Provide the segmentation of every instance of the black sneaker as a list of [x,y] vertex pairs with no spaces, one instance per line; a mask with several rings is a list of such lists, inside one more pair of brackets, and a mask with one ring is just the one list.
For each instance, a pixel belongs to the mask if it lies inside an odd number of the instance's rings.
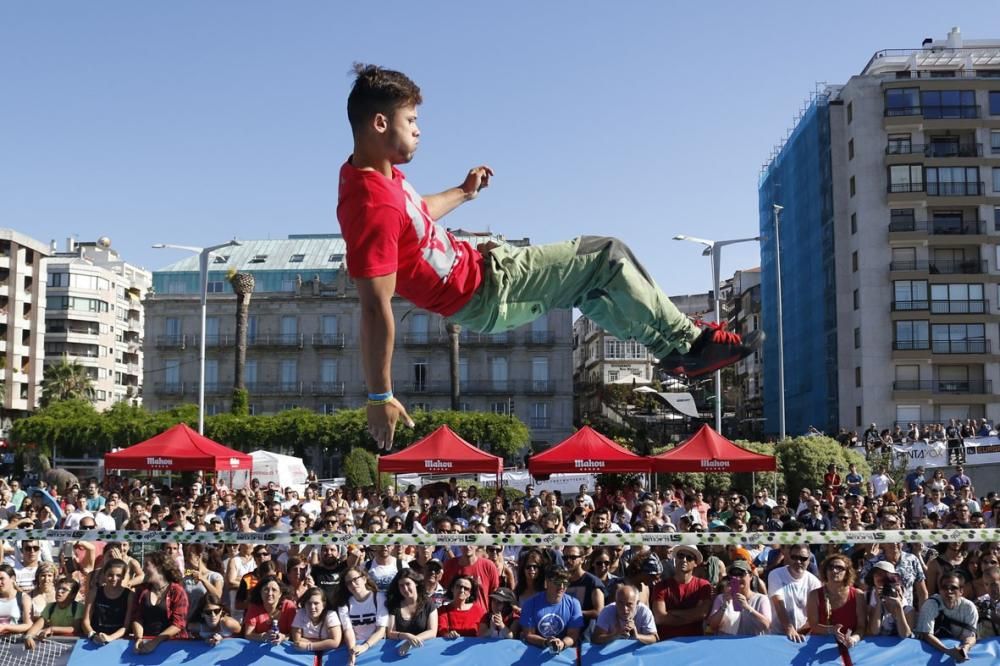
[[703,330],[686,354],[674,352],[659,361],[659,367],[668,374],[696,378],[715,371],[741,360],[760,348],[765,337],[762,331],[754,331],[745,338],[728,330],[722,325],[697,321],[696,324],[703,326]]

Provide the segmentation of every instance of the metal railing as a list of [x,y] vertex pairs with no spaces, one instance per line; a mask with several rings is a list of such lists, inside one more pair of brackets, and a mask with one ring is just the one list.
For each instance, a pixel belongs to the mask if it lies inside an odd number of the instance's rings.
[[899,142],[890,142],[885,149],[886,155],[922,155],[929,158],[950,157],[979,157],[983,155],[983,145],[979,143],[940,143],[918,144]]
[[159,347],[177,347],[184,348],[186,345],[186,336],[182,334],[168,334],[164,335],[158,335],[156,339],[156,345]]
[[924,182],[926,194],[929,196],[981,196],[985,191],[985,184],[982,182],[968,181],[961,181],[957,182]]
[[925,191],[923,182],[904,182],[894,183],[890,182],[886,190],[890,193],[920,193]]
[[275,347],[284,348],[295,347],[302,348],[304,345],[304,335],[299,332],[294,334],[256,334],[252,339],[248,338],[248,345],[256,347]]
[[425,346],[447,344],[447,338],[436,334],[424,333],[405,333],[403,336],[403,344],[413,346]]
[[318,382],[312,384],[311,392],[315,395],[344,396],[346,392],[346,386],[345,382]]
[[528,331],[524,336],[524,343],[527,345],[550,345],[555,343],[555,333],[550,331]]
[[311,344],[315,347],[337,347],[341,348],[345,347],[345,334],[316,333],[311,336]]
[[263,395],[303,395],[303,382],[295,382],[286,382],[264,383],[259,382],[247,385],[247,389],[252,393]]
[[968,339],[966,340],[933,340],[931,345],[933,353],[940,354],[988,354],[990,349],[989,341],[984,339]]
[[893,382],[893,391],[929,392],[936,394],[992,394],[992,382],[987,380],[897,380]]
[[969,299],[967,300],[932,300],[930,303],[930,312],[933,314],[982,314],[988,312],[988,301],[984,299]]
[[184,395],[185,384],[181,382],[161,382],[153,384],[154,393],[161,395]]
[[959,261],[949,260],[918,261],[908,260],[906,261],[891,261],[889,267],[890,271],[907,271],[928,272],[932,274],[981,274],[986,272],[986,260],[963,260]]
[[523,389],[525,393],[532,394],[551,394],[555,392],[555,382],[551,380],[528,380],[524,382]]
[[979,118],[981,114],[981,105],[935,105],[931,106],[922,104],[913,106],[896,106],[884,108],[884,117],[922,116],[926,120],[949,119],[972,119]]
[[891,305],[891,311],[920,311],[929,309],[929,302],[926,298],[921,300],[901,300],[893,301]]

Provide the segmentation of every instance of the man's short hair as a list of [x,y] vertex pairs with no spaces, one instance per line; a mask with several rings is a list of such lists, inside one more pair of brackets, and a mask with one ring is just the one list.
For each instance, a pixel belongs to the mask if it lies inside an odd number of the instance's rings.
[[381,113],[390,118],[398,108],[411,104],[418,105],[422,103],[420,88],[403,73],[369,64],[355,63],[353,68],[356,78],[348,99],[347,111],[352,130],[356,135],[374,115]]

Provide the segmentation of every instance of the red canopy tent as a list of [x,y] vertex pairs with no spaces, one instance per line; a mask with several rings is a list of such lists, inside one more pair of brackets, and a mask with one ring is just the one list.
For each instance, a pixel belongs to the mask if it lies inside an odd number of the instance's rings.
[[659,455],[650,458],[654,472],[752,472],[776,470],[775,457],[750,451],[738,446],[719,434],[706,424],[684,443]]
[[252,456],[229,448],[199,434],[184,423],[181,423],[145,441],[122,450],[105,455],[105,469],[185,471],[209,471],[216,472],[252,469]]
[[650,469],[649,459],[635,454],[588,426],[585,426],[567,439],[541,453],[531,456],[528,462],[528,468],[531,475],[537,478],[557,473],[611,473],[634,472],[648,473]]
[[417,472],[447,474],[474,473],[494,473],[499,478],[503,471],[503,459],[499,457],[485,452],[460,437],[445,424],[438,429],[399,452],[393,454],[380,456],[378,460],[378,473],[396,473]]

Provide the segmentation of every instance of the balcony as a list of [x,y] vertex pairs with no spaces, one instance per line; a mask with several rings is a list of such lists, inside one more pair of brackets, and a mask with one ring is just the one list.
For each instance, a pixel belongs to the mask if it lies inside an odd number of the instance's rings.
[[893,350],[900,351],[930,351],[930,341],[926,339],[918,339],[916,340],[894,340],[892,346]]
[[447,345],[447,338],[443,336],[435,335],[428,333],[407,333],[403,335],[403,344],[407,346],[430,346]]
[[889,227],[889,233],[906,233],[921,232],[933,235],[982,235],[986,233],[986,223],[981,220],[963,220],[939,219],[929,221],[901,220],[891,221]]
[[529,380],[524,382],[523,391],[528,394],[551,394],[555,393],[555,382],[550,380]]
[[235,336],[216,334],[209,334],[205,336],[206,348],[220,348],[235,347]]
[[992,382],[987,380],[898,380],[893,382],[893,391],[906,392],[929,392],[933,394],[992,394]]
[[300,382],[277,382],[275,383],[261,383],[247,384],[247,388],[252,394],[265,395],[274,395],[289,396],[294,395],[301,396],[303,393],[303,384]]
[[979,143],[958,144],[948,143],[915,144],[901,143],[890,143],[885,150],[886,155],[922,155],[929,158],[950,157],[981,157],[983,153],[983,145]]
[[346,392],[346,387],[345,382],[320,382],[312,384],[311,391],[313,395],[330,396],[344,396]]
[[509,395],[515,392],[514,382],[506,380],[488,380],[484,381],[468,382],[465,392],[469,394],[494,395]]
[[918,311],[925,311],[929,309],[929,304],[928,300],[924,299],[922,300],[906,300],[894,301],[891,305],[891,310],[899,312]]
[[187,341],[186,336],[179,334],[168,334],[156,336],[156,346],[159,348],[179,348],[184,349],[187,345]]
[[476,346],[482,345],[489,346],[506,346],[512,343],[511,334],[504,332],[489,334],[483,334],[467,332],[463,329],[459,339],[461,345]]
[[311,336],[311,343],[313,347],[334,348],[345,348],[345,338],[344,334],[336,334],[318,333]]
[[888,193],[892,194],[901,193],[919,193],[925,191],[923,182],[902,182],[894,183],[890,182],[887,189]]
[[547,346],[555,344],[555,333],[550,331],[530,331],[524,334],[524,344],[528,346]]
[[927,272],[931,274],[947,275],[952,274],[981,274],[986,272],[986,260],[968,260],[954,261],[950,260],[918,261],[911,261],[896,261],[890,262],[889,270],[895,272]]
[[535,429],[547,429],[551,427],[551,417],[531,417],[528,419],[529,423],[528,424],[530,428]]
[[933,314],[983,314],[988,312],[988,301],[984,299],[970,299],[968,300],[933,300],[930,304],[930,312]]
[[960,182],[930,182],[924,183],[926,190],[927,196],[982,196],[985,191],[985,184],[982,182],[968,181]]
[[990,345],[988,340],[982,339],[970,339],[966,340],[936,340],[932,341],[932,352],[936,354],[986,354],[990,353]]
[[907,116],[921,116],[925,119],[931,120],[954,119],[975,119],[980,117],[980,105],[957,105],[919,106],[907,106],[889,107],[885,109],[884,116],[888,118]]
[[304,345],[304,336],[301,334],[258,334],[248,341],[249,345],[258,348],[267,348],[302,349]]
[[162,382],[153,385],[154,393],[158,395],[171,396],[179,396],[184,394],[185,385],[180,382]]

